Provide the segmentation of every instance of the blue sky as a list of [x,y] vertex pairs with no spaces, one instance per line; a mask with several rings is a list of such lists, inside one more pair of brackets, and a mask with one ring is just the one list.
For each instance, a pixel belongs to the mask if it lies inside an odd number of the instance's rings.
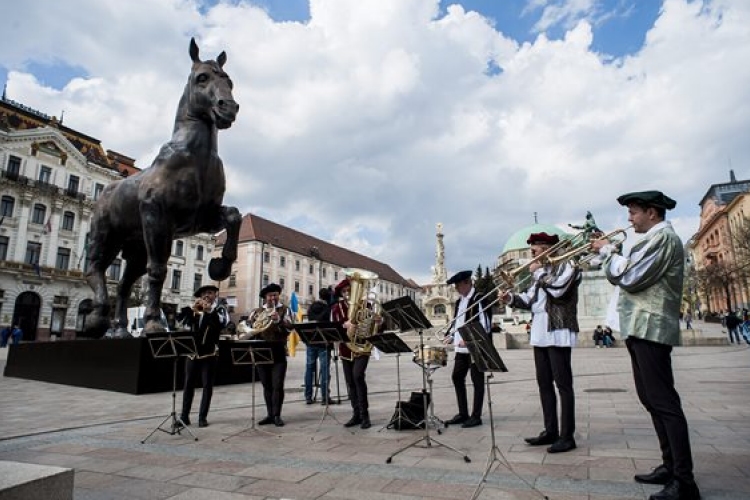
[[699,203],[710,185],[728,181],[731,167],[738,179],[750,179],[750,65],[750,2],[743,0],[462,0],[262,0],[224,2],[179,0],[24,0],[4,7],[4,29],[0,31],[0,81],[7,81],[8,97],[50,115],[64,114],[66,125],[101,140],[103,146],[136,159],[137,166],[147,167],[172,130],[175,109],[189,68],[187,46],[194,35],[205,59],[226,51],[240,112],[234,126],[220,133],[219,148],[228,181],[225,202],[388,263],[404,276],[429,282],[435,255],[435,226],[443,223],[447,271],[492,267],[511,234],[534,221],[566,228],[590,211],[604,230],[627,226],[625,211],[614,200],[624,192],[658,188],[677,200],[679,206],[668,215],[685,241],[698,229]]

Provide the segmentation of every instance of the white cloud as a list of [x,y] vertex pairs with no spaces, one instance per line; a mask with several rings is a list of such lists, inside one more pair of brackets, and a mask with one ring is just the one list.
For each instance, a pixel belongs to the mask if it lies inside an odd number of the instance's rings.
[[[219,4],[201,16],[192,1],[130,2],[79,0],[62,4],[28,0],[6,8],[8,29],[0,31],[0,59],[10,68],[8,94],[12,98],[52,115],[65,108],[65,124],[102,140],[104,146],[134,157],[145,168],[170,135],[177,102],[189,70],[188,42],[195,34],[204,58],[212,58],[225,49],[240,111],[234,127],[220,133],[219,148],[229,179],[226,202],[336,242],[386,262],[407,277],[428,281],[435,254],[435,223],[444,223],[447,265],[451,271],[493,265],[508,236],[538,215],[541,222],[555,224],[580,223],[589,209],[603,229],[627,226],[625,212],[614,199],[625,191],[660,188],[678,201],[674,224],[685,239],[697,228],[697,205],[711,183],[728,181],[727,158],[736,168],[738,178],[748,178],[750,107],[750,4],[737,0],[702,2],[667,0],[640,53],[609,63],[592,51],[591,1],[566,2],[564,12],[549,10],[548,23],[571,19],[565,38],[553,42],[542,34],[533,43],[517,44],[477,14],[454,5],[439,19],[436,0],[312,0],[310,23],[276,23],[261,9],[244,2]],[[29,61],[54,61],[84,68],[88,77],[75,79],[61,90],[47,88],[25,70]],[[484,72],[492,60],[503,70],[492,77]]]

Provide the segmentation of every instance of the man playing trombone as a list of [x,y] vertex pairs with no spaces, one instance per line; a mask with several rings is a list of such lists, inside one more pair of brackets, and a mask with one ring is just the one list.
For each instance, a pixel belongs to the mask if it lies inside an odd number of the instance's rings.
[[[568,260],[550,265],[551,248],[560,242],[559,237],[542,232],[531,234],[526,242],[531,246],[532,262],[527,266],[532,274],[533,283],[525,292],[516,294],[510,291],[506,292],[504,299],[511,307],[530,310],[533,318],[530,335],[530,343],[533,347],[536,375],[542,407],[545,428],[538,436],[524,439],[530,445],[550,445],[547,451],[551,453],[566,452],[576,448],[574,437],[575,427],[575,404],[571,363],[571,351],[576,342],[579,329],[577,317],[578,288],[581,281],[581,271]],[[558,427],[556,387],[559,393],[561,410],[560,422]]]

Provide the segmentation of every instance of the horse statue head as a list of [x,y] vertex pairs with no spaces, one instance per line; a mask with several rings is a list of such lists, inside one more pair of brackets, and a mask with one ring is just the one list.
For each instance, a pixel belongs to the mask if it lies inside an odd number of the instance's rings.
[[110,321],[109,300],[107,289],[106,270],[120,252],[126,263],[117,290],[115,312],[116,336],[127,336],[127,303],[133,283],[148,272],[144,333],[163,332],[161,323],[161,296],[173,240],[201,233],[214,234],[226,229],[226,240],[221,256],[211,259],[208,270],[212,280],[221,281],[230,276],[232,264],[236,258],[241,216],[237,208],[222,205],[226,186],[223,165],[218,153],[217,131],[229,128],[235,121],[239,108],[232,95],[232,81],[223,68],[228,58],[224,51],[214,60],[200,60],[197,43],[191,38],[189,53],[192,63],[191,71],[177,110],[171,139],[164,144],[151,166],[132,176],[112,183],[106,187],[94,208],[89,236],[89,267],[87,278],[94,292],[93,311],[85,323],[88,336],[99,337],[106,331]]

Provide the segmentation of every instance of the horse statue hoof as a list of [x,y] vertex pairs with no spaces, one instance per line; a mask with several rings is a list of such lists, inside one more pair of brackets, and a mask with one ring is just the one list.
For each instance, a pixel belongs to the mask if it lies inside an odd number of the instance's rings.
[[127,329],[128,328],[121,327],[117,327],[119,328],[116,328],[112,336],[112,338],[119,338],[117,339],[126,338],[131,338],[133,337]]
[[101,315],[98,311],[94,310],[86,319],[86,324],[85,329],[88,337],[98,339],[103,337],[111,326],[110,320],[107,316]]
[[226,279],[230,276],[231,272],[232,261],[223,257],[214,258],[209,262],[208,271],[210,278],[215,281],[222,281]]
[[154,334],[161,333],[167,332],[163,325],[159,321],[155,320],[148,320],[143,328],[142,335]]

